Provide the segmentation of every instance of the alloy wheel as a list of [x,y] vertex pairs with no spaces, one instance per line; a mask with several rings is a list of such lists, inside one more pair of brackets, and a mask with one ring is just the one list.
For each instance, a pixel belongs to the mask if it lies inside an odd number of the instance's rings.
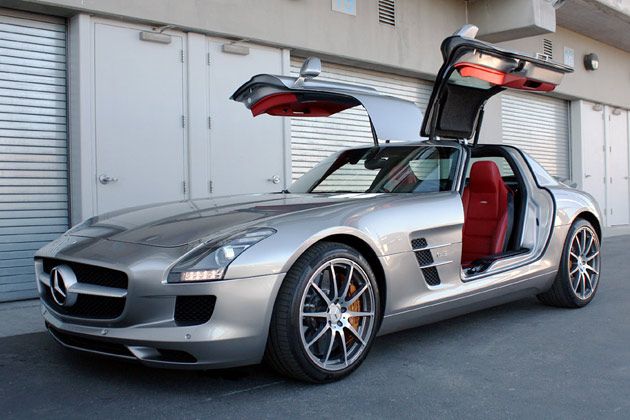
[[577,297],[583,300],[589,299],[596,289],[599,277],[601,263],[600,248],[600,244],[597,236],[593,230],[588,226],[583,226],[575,232],[572,240],[568,262],[569,279],[573,291]]
[[321,265],[310,278],[302,296],[299,316],[303,348],[311,360],[322,369],[336,371],[344,369],[352,365],[365,351],[375,323],[375,302],[374,291],[366,273],[356,262],[345,258],[336,258]]

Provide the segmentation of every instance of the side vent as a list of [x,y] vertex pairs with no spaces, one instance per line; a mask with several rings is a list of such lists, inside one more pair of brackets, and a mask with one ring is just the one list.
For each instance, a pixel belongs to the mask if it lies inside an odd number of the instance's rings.
[[543,39],[543,54],[549,59],[553,59],[553,44],[551,40],[547,39]]
[[431,286],[436,286],[442,283],[441,282],[431,250],[432,249],[422,249],[427,248],[428,244],[425,238],[411,240],[412,249],[414,250],[415,255],[424,277],[426,283]]
[[379,16],[379,22],[391,26],[396,26],[395,4],[395,0],[378,0]]

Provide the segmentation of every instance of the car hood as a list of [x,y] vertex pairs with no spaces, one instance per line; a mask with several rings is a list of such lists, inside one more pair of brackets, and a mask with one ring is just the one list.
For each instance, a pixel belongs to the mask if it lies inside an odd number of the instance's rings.
[[142,244],[161,247],[178,247],[231,234],[249,227],[264,226],[267,222],[285,215],[316,208],[335,206],[346,206],[358,200],[364,200],[381,194],[257,194],[222,197],[218,198],[167,203],[126,209],[106,214],[90,219],[69,231],[69,235],[82,237],[99,238],[115,241]]

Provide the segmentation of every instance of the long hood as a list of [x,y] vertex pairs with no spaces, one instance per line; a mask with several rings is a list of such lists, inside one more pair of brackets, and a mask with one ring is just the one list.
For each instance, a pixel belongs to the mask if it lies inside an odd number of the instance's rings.
[[136,243],[162,247],[177,247],[229,234],[253,226],[263,226],[286,215],[318,208],[335,206],[344,207],[356,201],[372,198],[376,194],[346,194],[342,195],[308,194],[257,194],[222,197],[218,198],[159,204],[122,210],[89,219],[86,223],[71,230],[70,235],[83,237],[100,238],[122,242]]

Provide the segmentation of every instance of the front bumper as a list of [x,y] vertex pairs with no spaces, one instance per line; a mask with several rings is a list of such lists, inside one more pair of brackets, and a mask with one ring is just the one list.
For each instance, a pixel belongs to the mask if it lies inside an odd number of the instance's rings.
[[[123,326],[124,320],[96,325],[92,322],[71,319],[55,312],[54,308],[43,302],[42,313],[49,331],[58,342],[69,348],[126,359],[135,359],[149,366],[184,368],[222,368],[260,363],[263,358],[275,297],[285,274],[279,274],[198,284],[162,285],[172,293],[141,297],[145,305],[149,300],[163,309],[163,319],[154,319]],[[185,295],[213,295],[217,297],[213,313],[209,321],[201,325],[179,326],[174,322],[172,309],[178,292]],[[133,306],[133,295],[127,304]],[[157,311],[148,311],[154,315]]]

